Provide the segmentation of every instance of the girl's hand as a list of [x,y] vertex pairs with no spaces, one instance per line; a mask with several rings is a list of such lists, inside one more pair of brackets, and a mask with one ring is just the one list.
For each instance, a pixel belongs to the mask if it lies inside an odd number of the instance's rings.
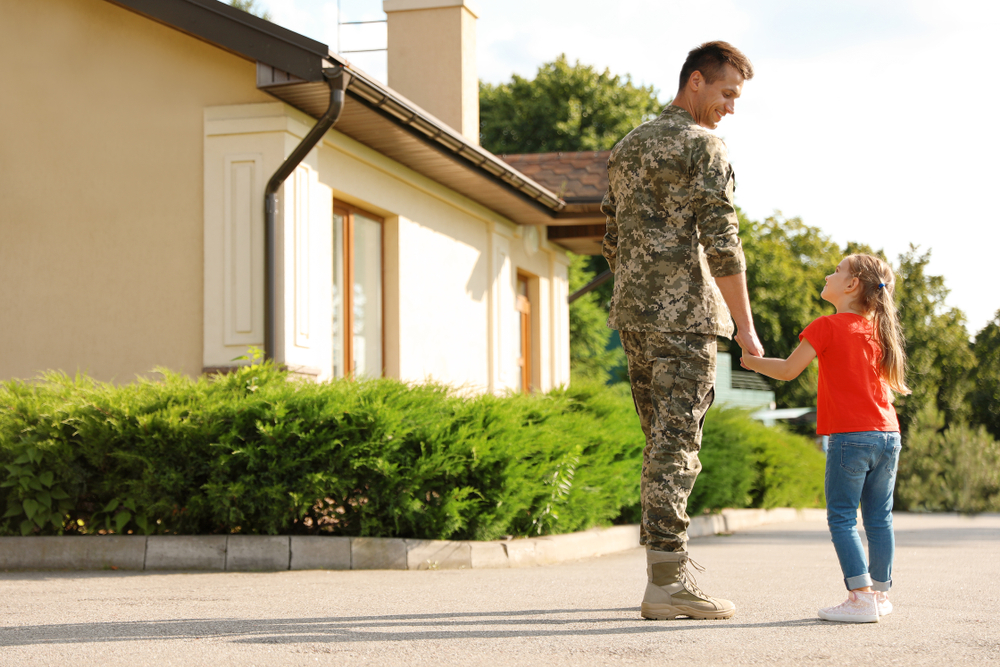
[[814,349],[807,340],[803,339],[798,346],[787,359],[755,357],[744,350],[741,360],[741,367],[781,381],[789,381],[797,377],[817,355]]

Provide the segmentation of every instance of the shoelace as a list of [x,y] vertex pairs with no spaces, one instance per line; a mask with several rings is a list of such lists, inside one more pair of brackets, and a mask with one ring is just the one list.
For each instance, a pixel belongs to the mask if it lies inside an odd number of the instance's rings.
[[709,596],[697,586],[696,580],[694,576],[687,568],[687,564],[690,564],[693,568],[699,572],[705,572],[707,569],[689,557],[687,557],[680,562],[679,573],[680,580],[689,588],[690,592],[694,593],[708,599]]

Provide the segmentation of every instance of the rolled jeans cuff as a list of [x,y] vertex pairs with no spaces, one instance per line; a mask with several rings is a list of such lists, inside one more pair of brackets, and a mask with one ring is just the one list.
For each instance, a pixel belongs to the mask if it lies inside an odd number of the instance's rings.
[[874,585],[869,573],[864,573],[864,574],[851,577],[845,578],[845,583],[848,590],[854,590]]
[[873,590],[881,592],[889,592],[892,584],[891,580],[887,582],[881,582],[872,580],[871,586]]

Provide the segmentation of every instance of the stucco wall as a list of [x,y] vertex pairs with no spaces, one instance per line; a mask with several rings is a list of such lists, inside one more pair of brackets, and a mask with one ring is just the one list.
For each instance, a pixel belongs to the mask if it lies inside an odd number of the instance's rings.
[[[388,374],[411,382],[434,379],[475,391],[502,391],[515,385],[518,316],[514,309],[515,282],[518,270],[533,276],[534,339],[533,384],[542,391],[568,382],[568,329],[552,321],[567,319],[565,267],[568,263],[565,252],[542,241],[526,250],[522,236],[525,229],[360,145],[334,130],[329,133],[319,154],[319,183],[328,185],[336,197],[384,216],[395,226],[386,243],[387,341],[387,358],[398,358],[398,367],[387,365]],[[506,267],[497,259],[500,249],[507,258]],[[562,290],[561,306],[556,305],[554,293]]]
[[[384,217],[385,372],[389,376],[417,382],[436,380],[473,391],[502,391],[516,384],[517,326],[513,295],[518,270],[530,277],[533,306],[533,385],[544,390],[569,381],[565,253],[523,228],[332,129],[308,156],[280,193],[279,292],[278,312],[285,324],[276,342],[276,357],[292,366],[317,370],[320,381],[331,376],[331,203],[335,199]],[[234,293],[226,257],[236,246],[225,236],[232,227],[233,169],[242,169],[249,187],[258,188],[249,200],[262,198],[262,179],[250,178],[242,165],[252,165],[256,173],[270,174],[313,124],[311,118],[281,103],[213,107],[205,110],[205,268],[206,274],[205,365],[223,365],[260,339],[261,315],[255,304],[243,300],[255,317],[244,339],[220,316],[240,300]],[[309,303],[309,339],[303,338],[295,304]],[[247,216],[244,229],[259,229],[261,220]],[[262,257],[253,256],[257,272],[262,269]]]
[[[0,378],[29,377],[44,369],[83,370],[98,378],[125,382],[160,365],[195,376],[206,366],[225,365],[251,345],[263,343],[263,271],[261,206],[264,182],[315,121],[256,89],[254,64],[101,0],[0,1],[0,53],[7,64],[5,94],[0,96],[0,203]],[[527,244],[521,227],[333,130],[286,183],[280,199],[278,360],[329,377],[332,355],[330,344],[331,208],[335,198],[385,217],[385,374],[411,381],[434,379],[476,390],[502,391],[514,383],[515,364],[513,293],[518,269],[530,275],[533,306],[533,384],[542,390],[569,380],[565,253],[543,241]],[[249,245],[230,244],[235,220]]]
[[44,369],[83,370],[98,378],[126,381],[159,365],[196,376],[202,368],[203,264],[203,128],[205,106],[273,100],[256,89],[254,64],[101,0],[0,0],[0,54],[5,65],[4,92],[0,97],[0,200],[3,206],[0,227],[0,378],[29,377]]

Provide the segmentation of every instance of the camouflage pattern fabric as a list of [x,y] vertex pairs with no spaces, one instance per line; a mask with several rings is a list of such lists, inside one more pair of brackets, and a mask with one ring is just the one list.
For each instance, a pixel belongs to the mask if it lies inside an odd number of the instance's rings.
[[676,333],[620,331],[620,336],[627,359],[633,397],[646,440],[641,479],[641,496],[642,516],[640,542],[655,551],[682,551],[686,549],[689,518],[686,511],[687,501],[701,467],[699,455],[705,416],[714,399],[714,386],[716,370],[716,339],[714,335]]
[[613,148],[608,162],[609,188],[601,206],[608,219],[602,251],[615,275],[608,327],[621,330],[687,332],[731,337],[734,332],[733,322],[713,278],[745,272],[745,260],[738,234],[738,220],[733,204],[735,181],[723,141],[695,123],[689,112],[670,104],[658,118],[637,127]]

